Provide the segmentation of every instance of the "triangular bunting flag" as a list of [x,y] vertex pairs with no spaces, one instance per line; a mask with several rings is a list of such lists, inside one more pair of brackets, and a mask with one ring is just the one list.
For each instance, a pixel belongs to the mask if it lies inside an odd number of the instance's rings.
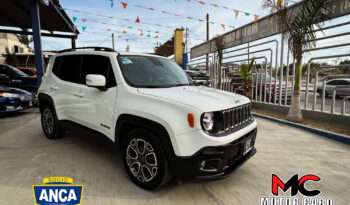
[[155,38],[158,38],[158,35],[156,35]]
[[59,10],[63,10],[63,11],[67,9],[65,8],[61,8],[63,7],[59,8]]
[[138,16],[137,17],[137,18],[135,22],[138,23],[140,23],[140,20]]
[[221,24],[222,27],[225,31],[225,25],[223,24]]
[[127,32],[125,30],[121,33],[126,34]]
[[196,1],[199,3],[203,5],[205,5],[205,2],[200,1]]
[[126,8],[128,4],[123,2],[121,2],[123,6],[124,10]]
[[259,18],[259,16],[255,15],[254,14],[254,19],[256,24]]
[[246,13],[245,11],[245,15],[248,16],[251,14],[247,12]]
[[113,8],[114,4],[114,0],[110,0],[111,4],[111,8]]
[[82,21],[84,24],[87,20],[88,19],[82,19]]
[[149,33],[147,36],[147,37],[151,37]]
[[73,19],[73,23],[74,22],[78,19],[75,17],[71,18]]
[[211,4],[212,6],[217,7],[219,6],[216,4]]
[[86,27],[82,27],[82,28],[83,33],[86,29]]
[[239,14],[239,11],[235,10],[234,11],[235,15],[235,18],[236,20]]

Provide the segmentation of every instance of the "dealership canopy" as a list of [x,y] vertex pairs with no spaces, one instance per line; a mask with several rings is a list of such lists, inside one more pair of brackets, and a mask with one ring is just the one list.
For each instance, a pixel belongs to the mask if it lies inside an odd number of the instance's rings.
[[38,86],[40,86],[42,77],[44,72],[44,66],[41,41],[41,36],[45,36],[67,38],[72,38],[72,47],[75,47],[75,39],[79,33],[73,23],[65,12],[60,6],[58,0],[0,0],[0,32],[9,33],[20,34],[33,35],[34,43],[35,57]]

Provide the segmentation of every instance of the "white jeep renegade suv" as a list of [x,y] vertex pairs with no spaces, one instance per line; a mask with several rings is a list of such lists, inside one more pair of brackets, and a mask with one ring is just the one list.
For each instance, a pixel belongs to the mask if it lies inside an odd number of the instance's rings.
[[201,86],[195,86],[191,80],[175,62],[159,56],[139,54],[121,54],[106,48],[89,48],[93,51],[75,51],[65,50],[52,57],[38,93],[43,131],[48,138],[53,139],[62,137],[66,133],[63,125],[67,122],[81,125],[103,134],[117,144],[121,153],[126,171],[133,182],[144,189],[154,189],[163,185],[174,176],[180,180],[199,179],[215,179],[227,176],[256,153],[254,146],[257,130],[257,124],[250,112],[249,99],[243,96],[219,90]]

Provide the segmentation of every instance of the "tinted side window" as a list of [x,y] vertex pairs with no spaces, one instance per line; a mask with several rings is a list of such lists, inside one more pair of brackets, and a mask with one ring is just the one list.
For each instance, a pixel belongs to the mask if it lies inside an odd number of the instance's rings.
[[331,81],[326,84],[328,85],[338,85],[338,81],[336,80],[332,81]]
[[350,82],[343,80],[342,79],[339,83],[339,85],[350,85]]
[[86,85],[86,75],[90,74],[94,74],[103,75],[106,79],[106,86],[107,88],[114,87],[116,86],[116,82],[115,78],[109,58],[104,56],[92,55],[84,55],[83,58],[81,77],[81,82]]
[[80,79],[80,72],[81,56],[77,55],[67,55],[69,56],[65,56],[57,57],[53,68],[53,73],[62,80],[74,83],[79,83]]
[[60,71],[62,59],[64,57],[56,57],[54,63],[52,70],[52,71],[56,76],[60,78]]

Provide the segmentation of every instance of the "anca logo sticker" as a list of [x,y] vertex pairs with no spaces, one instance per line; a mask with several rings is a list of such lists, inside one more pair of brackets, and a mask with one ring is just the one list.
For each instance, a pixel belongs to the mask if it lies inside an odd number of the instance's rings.
[[33,189],[35,202],[36,205],[58,205],[56,204],[65,205],[77,205],[81,204],[81,200],[83,191],[83,185],[73,185],[73,179],[66,177],[51,177],[43,179],[43,185],[33,185]]
[[322,192],[318,190],[314,190],[310,191],[305,188],[305,183],[310,180],[311,181],[319,181],[322,179],[321,178],[315,175],[306,175],[298,179],[298,175],[297,174],[293,176],[285,183],[276,175],[272,173],[272,193],[276,196],[278,196],[278,188],[281,188],[285,193],[290,187],[291,189],[291,196],[295,196],[298,192],[306,196],[315,196],[321,193]]

